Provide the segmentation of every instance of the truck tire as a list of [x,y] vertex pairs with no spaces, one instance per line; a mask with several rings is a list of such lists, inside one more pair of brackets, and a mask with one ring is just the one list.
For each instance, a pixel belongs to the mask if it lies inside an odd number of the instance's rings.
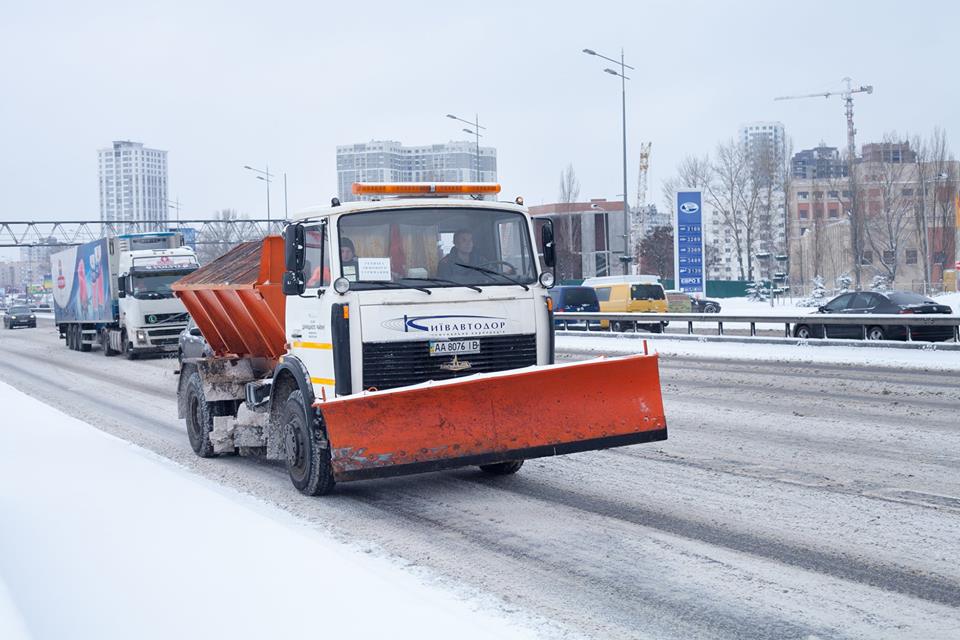
[[329,447],[322,447],[321,442],[322,434],[312,427],[313,421],[308,418],[302,392],[298,389],[290,393],[280,412],[280,421],[284,435],[286,455],[286,465],[292,483],[303,495],[314,496],[330,494],[335,485],[332,470]]
[[210,437],[213,428],[214,406],[205,400],[199,372],[192,372],[186,386],[185,418],[188,436],[191,447],[198,456],[204,458],[216,457]]
[[509,475],[517,473],[524,464],[524,460],[517,460],[511,461],[481,465],[479,467],[482,472],[492,475]]
[[134,351],[133,346],[131,342],[129,342],[127,334],[124,329],[121,334],[121,338],[122,352],[125,358],[129,360],[136,360],[138,354]]
[[116,355],[110,344],[110,338],[109,329],[103,329],[101,332],[101,345],[102,351],[104,356],[109,357]]
[[91,352],[92,345],[88,342],[84,342],[84,338],[82,330],[83,328],[80,324],[77,327],[77,342],[78,350],[82,352]]

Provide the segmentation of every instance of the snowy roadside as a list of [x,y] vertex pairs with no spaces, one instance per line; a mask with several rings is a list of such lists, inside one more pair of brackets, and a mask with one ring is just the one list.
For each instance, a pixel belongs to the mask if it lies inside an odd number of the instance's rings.
[[960,371],[960,351],[880,349],[866,347],[826,346],[813,346],[801,344],[750,344],[743,341],[734,342],[713,342],[690,340],[672,340],[658,337],[648,341],[631,337],[607,334],[607,337],[589,336],[556,336],[556,347],[559,352],[568,351],[604,354],[622,354],[643,353],[645,341],[650,350],[659,352],[662,356],[669,356],[763,362],[782,362],[834,364],[842,364],[923,370]]
[[481,638],[536,638],[531,621],[522,627],[495,603],[462,598],[431,583],[430,578],[408,570],[395,561],[337,541],[276,508],[213,483],[140,448],[108,435],[0,382],[0,406],[4,407],[4,447],[0,448],[0,638],[124,638],[217,637],[258,638],[340,633],[354,637]]

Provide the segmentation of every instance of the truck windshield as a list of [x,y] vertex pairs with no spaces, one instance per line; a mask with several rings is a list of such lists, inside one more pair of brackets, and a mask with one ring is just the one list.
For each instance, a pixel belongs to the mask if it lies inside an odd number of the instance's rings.
[[170,272],[166,271],[161,273],[153,272],[139,272],[135,271],[131,273],[131,288],[130,292],[133,297],[139,299],[157,299],[174,297],[170,285],[196,269],[191,268]]
[[504,210],[448,207],[424,208],[352,213],[339,219],[339,244],[341,275],[356,283],[353,289],[372,289],[398,285],[409,287],[470,285],[475,286],[530,284],[536,281],[536,271],[526,218],[518,213]]

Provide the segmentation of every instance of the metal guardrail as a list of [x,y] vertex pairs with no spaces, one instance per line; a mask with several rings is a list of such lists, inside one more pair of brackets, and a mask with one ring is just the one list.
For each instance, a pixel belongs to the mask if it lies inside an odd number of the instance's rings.
[[[816,313],[803,315],[787,314],[763,315],[678,313],[624,313],[558,312],[553,317],[566,329],[569,323],[584,321],[588,331],[604,330],[597,326],[590,327],[590,321],[609,321],[608,330],[612,330],[613,323],[624,323],[635,326],[654,324],[665,322],[687,322],[687,334],[694,335],[694,323],[717,324],[717,335],[723,336],[724,324],[749,324],[751,336],[756,336],[756,324],[784,324],[784,337],[794,338],[791,328],[800,325],[851,325],[860,326],[863,340],[867,338],[867,328],[877,326],[883,327],[900,326],[905,327],[907,340],[912,341],[912,327],[948,326],[953,328],[953,339],[960,343],[960,315],[956,314],[822,314]],[[815,339],[828,339],[824,330],[824,337]]]

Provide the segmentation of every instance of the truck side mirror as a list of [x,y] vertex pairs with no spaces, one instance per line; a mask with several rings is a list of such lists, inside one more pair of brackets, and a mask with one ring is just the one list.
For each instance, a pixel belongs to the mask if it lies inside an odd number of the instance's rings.
[[284,272],[282,282],[282,290],[283,294],[288,296],[297,295],[301,295],[305,289],[305,282],[300,271],[288,271]]
[[297,273],[303,272],[305,256],[305,236],[303,224],[288,224],[284,230],[285,254],[285,267],[288,272],[292,271]]
[[543,260],[545,266],[554,267],[556,259],[555,253],[554,234],[553,224],[552,220],[546,220],[541,230],[541,237]]
[[118,298],[126,298],[126,277],[118,277]]

